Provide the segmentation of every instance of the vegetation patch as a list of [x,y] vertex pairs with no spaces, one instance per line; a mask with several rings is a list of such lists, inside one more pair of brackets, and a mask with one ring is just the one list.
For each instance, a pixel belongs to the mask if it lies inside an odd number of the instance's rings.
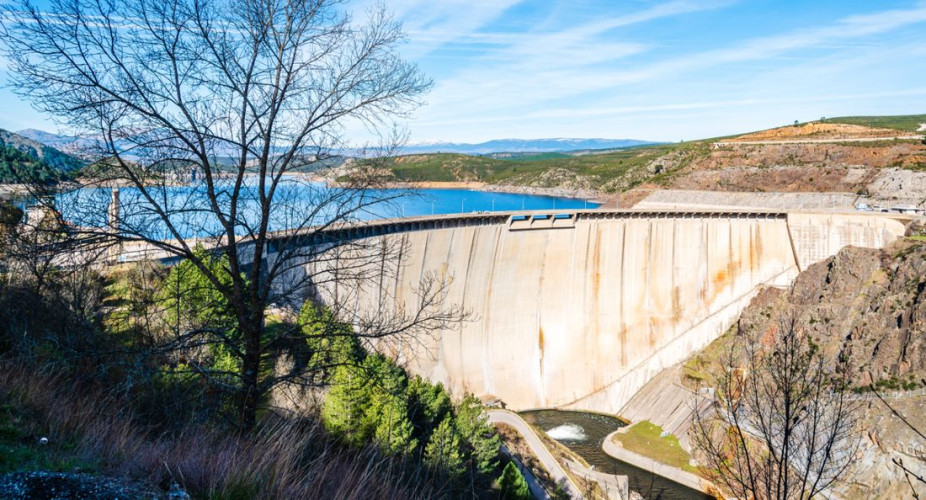
[[689,463],[691,457],[689,453],[682,448],[677,438],[670,434],[663,436],[663,428],[648,421],[641,421],[614,435],[614,439],[622,445],[625,449],[653,459],[664,464],[679,468],[698,475],[698,469]]
[[67,178],[67,174],[54,168],[44,160],[37,157],[34,152],[31,154],[6,143],[0,137],[0,183],[18,183],[48,185]]
[[879,128],[886,128],[912,132],[917,131],[921,124],[926,123],[926,114],[920,114],[918,115],[886,116],[855,116],[828,118],[824,121],[831,123],[840,123],[858,125]]
[[[385,165],[393,174],[397,180],[409,182],[433,181],[444,182],[474,181],[505,185],[518,185],[542,187],[576,187],[596,189],[606,192],[623,191],[645,182],[668,183],[675,171],[688,165],[694,158],[709,154],[709,143],[704,141],[687,143],[652,145],[605,152],[576,155],[568,155],[557,153],[515,156],[498,159],[485,156],[473,156],[458,154],[428,154],[393,157]],[[680,156],[670,165],[661,165],[653,162],[674,151]]]

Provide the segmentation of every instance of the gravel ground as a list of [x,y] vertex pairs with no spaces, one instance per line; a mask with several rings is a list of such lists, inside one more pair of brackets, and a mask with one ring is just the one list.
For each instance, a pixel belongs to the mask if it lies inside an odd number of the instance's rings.
[[167,494],[152,488],[147,488],[124,480],[83,474],[57,473],[36,471],[12,473],[0,476],[0,498],[8,500],[152,500],[163,500],[168,498]]

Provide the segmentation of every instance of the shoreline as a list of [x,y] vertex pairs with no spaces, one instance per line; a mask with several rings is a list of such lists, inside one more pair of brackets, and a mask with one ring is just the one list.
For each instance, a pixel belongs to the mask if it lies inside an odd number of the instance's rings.
[[[559,187],[541,187],[491,184],[480,181],[389,181],[383,183],[382,187],[386,189],[461,189],[486,192],[516,194],[583,200],[603,206],[613,201],[610,197],[593,190],[563,188]],[[316,182],[323,182],[330,187],[341,187],[341,183],[327,177],[311,175],[309,179]]]
[[[566,198],[591,202],[603,207],[613,202],[613,196],[606,196],[599,192],[592,190],[563,188],[557,187],[543,187],[489,184],[481,181],[393,181],[384,183],[380,187],[384,189],[456,189],[496,193],[514,194],[558,198]],[[329,178],[301,173],[288,174],[313,182],[320,182],[329,187],[343,187],[342,183]],[[27,193],[28,189],[20,184],[0,184],[0,197],[8,197]],[[135,186],[127,182],[111,182],[102,183],[94,187],[109,188],[130,188]],[[189,186],[189,183],[178,182],[165,184],[172,187]],[[245,177],[253,177],[253,174],[246,174]]]
[[[523,186],[490,184],[480,181],[392,181],[384,184],[384,188],[395,189],[461,189],[486,192],[529,195],[559,198],[568,198],[592,202],[603,206],[610,201],[607,197],[596,191],[590,190],[546,187]],[[338,182],[320,178],[315,178],[333,187],[338,186]]]

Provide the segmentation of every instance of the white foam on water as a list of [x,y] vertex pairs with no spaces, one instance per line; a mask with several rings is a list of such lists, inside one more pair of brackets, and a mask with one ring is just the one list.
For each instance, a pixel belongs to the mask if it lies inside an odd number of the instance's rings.
[[587,436],[584,430],[581,426],[574,424],[564,424],[545,431],[550,438],[560,441],[581,441],[587,439]]

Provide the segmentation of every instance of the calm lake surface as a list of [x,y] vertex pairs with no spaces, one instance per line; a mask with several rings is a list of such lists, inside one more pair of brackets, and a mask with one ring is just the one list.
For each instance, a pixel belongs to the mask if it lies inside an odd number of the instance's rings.
[[[490,192],[461,189],[385,189],[361,191],[329,187],[321,183],[292,180],[281,184],[274,197],[276,206],[270,217],[270,230],[279,230],[310,225],[311,220],[322,222],[342,217],[345,207],[363,207],[358,210],[352,210],[347,220],[364,220],[480,212],[499,212],[521,210],[588,209],[597,208],[599,204],[581,199],[523,194]],[[166,207],[171,221],[184,237],[216,235],[223,231],[210,213],[209,201],[204,185],[193,186],[172,186],[149,189],[160,206]],[[105,226],[112,192],[110,188],[85,188],[57,195],[56,203],[65,218],[79,225]],[[124,230],[156,237],[167,234],[166,226],[151,205],[137,188],[119,188],[120,213]],[[238,204],[239,224],[242,235],[259,220],[259,188],[252,181],[243,188]],[[220,193],[219,202],[225,212],[230,208],[230,185],[224,193]]]
[[614,474],[628,476],[631,490],[638,492],[650,500],[710,500],[711,497],[616,459],[605,453],[601,446],[606,436],[624,425],[621,421],[615,418],[598,414],[574,411],[546,410],[538,410],[519,413],[524,420],[544,430],[548,436],[560,442],[578,454],[598,471]]

